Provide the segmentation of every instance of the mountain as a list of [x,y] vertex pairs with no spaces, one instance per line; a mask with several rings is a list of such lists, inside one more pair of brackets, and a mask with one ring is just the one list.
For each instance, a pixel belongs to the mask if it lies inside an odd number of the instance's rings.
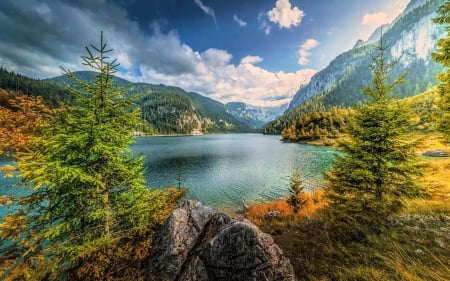
[[382,30],[383,38],[388,46],[386,53],[388,60],[399,60],[397,64],[392,71],[392,78],[398,77],[407,72],[406,83],[399,85],[394,92],[398,98],[411,96],[421,93],[437,84],[436,74],[442,71],[442,67],[431,59],[431,54],[434,49],[439,38],[445,36],[445,27],[433,24],[432,19],[436,17],[438,7],[443,4],[446,0],[412,0],[401,15],[396,18],[391,24],[378,28],[366,42],[358,41],[352,49],[338,56],[324,69],[315,74],[307,85],[302,85],[291,101],[287,110],[283,116],[277,120],[270,123],[264,132],[271,133],[280,133],[284,126],[290,126],[301,114],[309,111],[327,109],[334,106],[341,107],[348,107],[363,102],[365,98],[360,89],[370,84],[372,76],[369,66]]
[[[387,51],[388,59],[399,59],[399,63],[394,71],[393,76],[399,75],[408,70],[407,82],[398,89],[398,96],[403,97],[415,95],[436,84],[435,75],[443,69],[433,62],[430,55],[438,39],[445,35],[445,29],[433,23],[432,19],[437,16],[436,10],[446,0],[412,1],[407,8],[407,12],[400,15],[389,27],[384,27],[388,30],[383,32],[383,37],[389,47]],[[323,102],[325,106],[336,105],[348,106],[361,101],[365,98],[360,93],[360,89],[369,84],[371,77],[369,66],[375,43],[359,43],[354,48],[338,56],[324,69],[313,76],[309,84],[301,86],[289,105],[288,113],[312,97],[320,94],[324,95]],[[380,28],[373,33],[380,33]],[[413,3],[415,8],[409,8]]]
[[283,105],[275,107],[257,107],[253,106],[240,102],[230,102],[225,105],[226,111],[239,120],[245,123],[255,129],[263,128],[262,127],[269,122],[274,120],[283,115],[283,113],[287,108],[288,104]]
[[[118,77],[114,77],[114,84],[123,88],[126,96],[139,96],[136,102],[142,111],[143,124],[141,130],[146,133],[160,135],[187,134],[222,133],[251,132],[252,128],[245,123],[228,113],[224,104],[193,92],[187,92],[181,88],[163,85],[159,85],[143,83],[133,83]],[[96,73],[87,71],[81,71],[73,73],[79,78],[85,81],[93,81]],[[70,85],[73,81],[64,75],[48,79],[50,81],[61,84],[66,83]]]

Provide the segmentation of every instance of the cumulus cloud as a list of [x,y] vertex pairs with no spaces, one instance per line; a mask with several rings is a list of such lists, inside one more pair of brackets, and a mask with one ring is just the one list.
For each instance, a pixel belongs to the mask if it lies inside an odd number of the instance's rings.
[[2,40],[0,40],[0,65],[34,78],[45,78],[62,74],[59,65],[72,71],[85,70],[80,60],[80,55],[84,55],[84,47],[90,43],[98,44],[100,31],[104,31],[105,40],[114,50],[111,56],[116,57],[121,65],[117,75],[134,82],[142,82],[178,86],[190,91],[194,91],[222,102],[240,101],[259,106],[272,106],[288,103],[290,98],[298,89],[299,85],[307,83],[316,71],[312,69],[306,69],[291,73],[281,72],[272,72],[256,65],[264,59],[257,56],[245,56],[237,65],[232,63],[232,54],[225,50],[211,48],[201,52],[193,49],[182,41],[176,31],[162,32],[155,23],[152,34],[145,33],[136,22],[130,20],[125,10],[119,7],[101,0],[96,1],[48,0],[17,0],[13,1],[0,1],[0,10],[9,12],[0,16],[0,26],[2,26]]
[[247,26],[247,22],[246,22],[241,19],[235,14],[234,13],[233,20],[241,27],[245,27]]
[[391,20],[386,13],[382,12],[379,12],[375,13],[369,13],[364,15],[361,23],[364,25],[370,25],[376,27],[386,23],[389,23]]
[[292,26],[298,26],[300,23],[304,15],[305,15],[303,11],[296,7],[291,8],[291,3],[287,0],[277,0],[275,7],[267,13],[268,17],[270,21],[278,24],[280,28],[289,28]]
[[258,56],[247,56],[243,58],[242,57],[240,64],[256,64],[263,61],[263,58],[262,58]]
[[320,44],[317,40],[313,39],[307,39],[304,44],[301,45],[299,50],[298,53],[299,58],[298,59],[298,63],[302,65],[304,65],[308,63],[309,62],[309,58],[311,54],[311,50],[316,47]]
[[202,0],[194,0],[195,4],[206,14],[212,17],[215,23],[217,23],[216,21],[215,12],[212,8],[203,4],[204,3],[200,1]]

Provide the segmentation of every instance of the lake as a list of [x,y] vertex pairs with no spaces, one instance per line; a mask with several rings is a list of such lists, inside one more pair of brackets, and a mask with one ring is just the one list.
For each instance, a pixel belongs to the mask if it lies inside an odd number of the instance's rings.
[[[146,156],[146,171],[145,176],[149,187],[162,188],[170,185],[176,187],[180,185],[189,189],[188,198],[199,200],[203,203],[224,211],[232,211],[242,208],[243,203],[260,202],[287,196],[290,178],[295,169],[299,169],[305,185],[309,188],[323,185],[323,173],[329,168],[335,152],[333,148],[281,142],[279,136],[266,136],[258,134],[226,134],[224,135],[210,135],[171,137],[143,137],[137,138],[133,148],[135,152]],[[13,187],[16,191],[20,191],[13,186],[17,179],[6,178],[0,177],[0,194],[11,194]],[[0,165],[8,162],[0,159]]]
[[304,181],[305,185],[311,188],[323,185],[323,173],[329,168],[335,152],[333,148],[281,142],[279,136],[266,136],[258,134],[230,134],[228,135],[213,135],[170,137],[146,137],[137,139],[133,150],[146,156],[146,177],[148,186],[160,188],[170,185],[177,187],[181,181],[182,186],[189,188],[188,197],[198,200],[206,204],[222,210],[234,210],[240,208],[247,203],[265,201],[287,196],[290,178],[295,169],[299,169]]

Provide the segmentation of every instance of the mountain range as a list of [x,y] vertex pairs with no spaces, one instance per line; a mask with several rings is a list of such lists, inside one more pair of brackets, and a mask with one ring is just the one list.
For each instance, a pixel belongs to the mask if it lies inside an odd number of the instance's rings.
[[[194,92],[188,92],[178,87],[141,83],[133,83],[114,76],[114,85],[121,86],[126,96],[138,96],[137,103],[141,110],[143,122],[139,130],[148,134],[159,135],[190,134],[219,133],[254,132],[259,131],[264,124],[281,116],[287,107],[265,108],[256,107],[241,103],[232,103],[224,104]],[[42,80],[35,80],[0,68],[0,88],[32,95],[42,95],[49,106],[56,106],[60,102],[70,103],[74,100],[64,85],[73,86],[73,81],[64,75]],[[95,80],[95,73],[86,71],[73,72],[80,79],[89,82]]]
[[[369,65],[375,49],[381,36],[387,45],[386,53],[388,60],[398,60],[397,64],[391,72],[393,79],[407,73],[406,82],[395,89],[395,94],[398,98],[418,95],[437,84],[436,74],[442,71],[442,67],[430,58],[439,38],[445,36],[445,28],[431,22],[437,15],[436,11],[446,0],[411,0],[404,12],[391,23],[379,26],[367,40],[358,40],[352,49],[339,55],[325,68],[314,75],[309,83],[301,86],[288,105],[270,108],[253,106],[239,102],[224,104],[193,92],[189,92],[177,87],[142,83],[135,83],[116,77],[115,84],[122,86],[126,95],[139,95],[137,102],[141,110],[143,121],[140,130],[150,134],[187,134],[253,132],[263,129],[264,133],[279,134],[283,128],[288,127],[295,122],[301,114],[321,110],[327,110],[333,107],[348,107],[363,102],[365,98],[360,89],[370,84],[372,75]],[[72,83],[65,75],[43,80],[35,80],[0,68],[0,88],[36,95],[42,95],[49,105],[55,106],[60,101],[71,102],[72,98],[63,84]],[[76,72],[77,77],[89,81],[95,78],[93,72]]]

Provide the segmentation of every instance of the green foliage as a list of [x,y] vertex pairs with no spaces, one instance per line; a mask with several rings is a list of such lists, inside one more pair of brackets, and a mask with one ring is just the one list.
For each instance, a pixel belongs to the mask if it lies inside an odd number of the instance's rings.
[[87,48],[88,55],[82,57],[84,64],[98,71],[94,80],[89,83],[78,78],[67,70],[66,75],[75,81],[75,86],[68,88],[76,100],[76,106],[63,106],[55,111],[48,122],[50,124],[28,150],[17,154],[18,163],[24,185],[32,190],[31,194],[19,199],[16,211],[9,213],[0,226],[0,241],[4,241],[0,247],[0,277],[9,280],[31,280],[35,279],[56,280],[97,280],[130,279],[137,280],[142,277],[142,265],[146,260],[155,228],[163,222],[173,204],[183,195],[183,191],[169,190],[150,190],[145,186],[143,158],[134,156],[130,149],[133,139],[131,132],[138,122],[141,113],[137,110],[131,111],[134,100],[123,96],[121,89],[113,85],[113,76],[118,65],[106,55],[110,52],[101,36],[100,45]]
[[[4,68],[0,66],[0,89],[3,89],[27,95],[38,96],[42,96],[47,105],[54,107],[61,101],[65,101],[68,102],[73,100],[71,96],[65,88],[55,83],[43,80],[38,80],[32,79],[16,73],[8,71]],[[0,99],[0,106],[7,106],[7,103],[3,100]]]
[[291,177],[290,182],[289,191],[289,195],[287,199],[287,203],[293,208],[294,213],[298,213],[298,212],[306,202],[306,200],[300,196],[304,193],[304,188],[299,171],[295,171]]
[[390,73],[396,62],[386,63],[384,42],[380,39],[380,45],[377,49],[378,53],[373,56],[373,61],[370,67],[373,73],[373,77],[371,85],[362,91],[368,97],[369,102],[357,108],[354,116],[354,120],[349,127],[349,139],[342,143],[344,156],[337,155],[330,172],[326,176],[328,185],[327,196],[330,201],[328,211],[344,238],[355,239],[363,239],[367,233],[381,231],[385,225],[389,217],[401,209],[404,199],[419,195],[421,190],[416,181],[416,176],[420,174],[414,149],[415,144],[407,140],[405,133],[409,126],[408,112],[405,107],[394,99],[392,91],[397,84],[403,82],[403,76],[389,84]]
[[440,95],[438,119],[438,129],[443,133],[445,142],[450,145],[450,26],[449,28],[450,20],[450,2],[446,1],[438,10],[440,16],[433,20],[437,23],[445,26],[448,35],[438,41],[436,52],[432,54],[433,59],[444,67],[444,71],[437,76],[440,82],[438,89]]
[[296,123],[303,115],[308,114],[312,112],[319,111],[326,111],[326,109],[323,105],[323,94],[319,94],[306,101],[306,102],[294,109],[293,111],[289,112],[278,119],[268,123],[264,128],[263,131],[264,134],[280,134],[283,130]]
[[284,129],[281,133],[283,140],[294,141],[311,140],[327,138],[335,138],[344,133],[344,129],[349,120],[349,115],[350,111],[346,109],[341,109],[334,107],[329,111],[315,111],[308,114],[302,114],[298,120],[292,125]]

